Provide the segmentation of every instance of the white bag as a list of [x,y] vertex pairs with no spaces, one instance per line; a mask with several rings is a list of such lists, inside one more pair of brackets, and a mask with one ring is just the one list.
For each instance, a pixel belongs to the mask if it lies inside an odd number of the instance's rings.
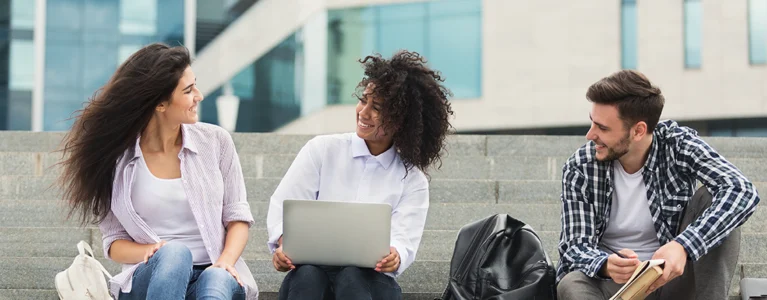
[[84,241],[80,241],[77,245],[79,253],[70,267],[55,276],[55,286],[60,299],[65,300],[78,300],[82,299],[93,300],[112,299],[108,287],[108,282],[104,277],[105,274],[110,280],[112,277],[109,273],[94,256],[91,247]]

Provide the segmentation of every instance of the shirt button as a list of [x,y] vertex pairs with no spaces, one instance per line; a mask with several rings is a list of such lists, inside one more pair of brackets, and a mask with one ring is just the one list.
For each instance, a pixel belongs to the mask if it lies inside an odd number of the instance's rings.
[[682,207],[680,203],[679,205],[678,203],[677,208],[681,208]]
[[200,225],[200,228],[203,229],[206,227],[204,225]]

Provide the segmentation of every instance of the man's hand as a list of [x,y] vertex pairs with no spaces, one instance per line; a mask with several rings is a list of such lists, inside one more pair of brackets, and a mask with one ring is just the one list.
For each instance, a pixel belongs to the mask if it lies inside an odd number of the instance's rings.
[[400,264],[400,257],[398,251],[394,247],[390,247],[390,254],[377,263],[375,270],[379,272],[386,273],[394,272],[399,268]]
[[647,295],[653,292],[675,278],[680,276],[683,274],[686,264],[688,256],[686,251],[682,245],[675,241],[671,241],[657,250],[651,259],[665,259],[665,264],[662,276],[655,281],[647,291]]
[[282,237],[280,237],[279,241],[278,239],[279,246],[273,255],[273,264],[275,269],[280,272],[286,272],[295,269],[295,267],[287,256],[283,253],[282,244]]
[[162,240],[159,243],[146,245],[147,247],[144,256],[144,263],[147,263],[149,258],[151,258],[160,248],[166,244],[166,241]]
[[637,255],[634,251],[627,249],[623,249],[617,252],[628,258],[622,258],[616,254],[611,254],[608,258],[607,262],[602,266],[603,274],[605,274],[612,279],[615,283],[622,284],[627,282],[633,274],[640,262]]

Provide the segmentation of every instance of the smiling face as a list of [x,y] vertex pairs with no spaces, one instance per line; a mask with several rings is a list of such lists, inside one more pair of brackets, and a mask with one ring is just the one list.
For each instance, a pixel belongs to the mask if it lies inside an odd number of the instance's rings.
[[197,111],[199,102],[203,100],[203,96],[196,86],[196,77],[191,67],[187,67],[184,72],[172,94],[170,100],[162,102],[158,107],[158,111],[164,116],[164,119],[173,124],[192,124],[197,122],[199,117]]
[[392,140],[391,136],[389,136],[381,125],[381,118],[382,100],[374,95],[373,92],[374,85],[372,83],[367,85],[356,107],[356,120],[357,124],[356,128],[356,132],[358,136],[367,142],[386,144],[390,144]]
[[596,145],[596,158],[600,161],[608,161],[617,160],[629,152],[631,144],[630,129],[625,127],[624,121],[620,119],[618,108],[614,105],[609,105],[594,103],[592,109],[590,116],[592,121],[592,125],[586,136],[588,140],[593,141]]

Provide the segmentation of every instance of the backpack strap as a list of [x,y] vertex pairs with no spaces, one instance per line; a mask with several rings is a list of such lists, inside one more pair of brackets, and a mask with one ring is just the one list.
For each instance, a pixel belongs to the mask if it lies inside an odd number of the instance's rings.
[[84,241],[81,240],[77,245],[78,250],[81,256],[82,255],[86,255],[86,251],[87,252],[102,272],[105,275],[110,279],[112,279],[111,275],[95,257],[93,253],[93,251],[89,244]]
[[77,247],[80,255],[85,255],[87,250],[87,254],[91,255],[90,256],[95,258],[93,251],[89,244],[84,241],[80,240],[82,241],[78,242]]

